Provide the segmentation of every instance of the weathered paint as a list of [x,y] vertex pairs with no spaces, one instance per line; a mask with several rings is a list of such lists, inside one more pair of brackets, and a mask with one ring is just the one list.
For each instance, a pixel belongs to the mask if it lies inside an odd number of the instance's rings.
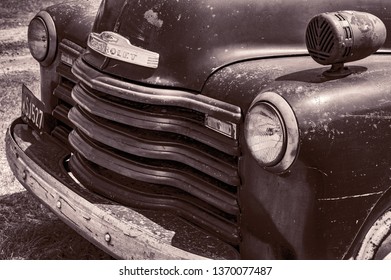
[[[369,216],[370,210],[391,185],[391,172],[389,165],[391,115],[390,74],[389,66],[391,61],[387,55],[374,55],[364,60],[345,64],[353,70],[353,74],[347,77],[332,78],[322,75],[329,67],[321,67],[309,57],[294,57],[245,62],[224,68],[209,79],[204,88],[203,93],[213,98],[221,99],[241,107],[245,114],[253,99],[263,92],[276,92],[287,100],[295,113],[300,131],[300,142],[298,159],[287,173],[278,176],[266,171],[262,171],[242,145],[243,157],[241,168],[242,185],[241,189],[243,252],[247,258],[273,258],[278,253],[264,254],[251,248],[268,246],[272,244],[290,249],[284,253],[279,252],[279,258],[292,256],[299,258],[340,258],[347,250],[353,241],[355,234]],[[254,221],[266,219],[270,221],[270,225],[255,226]],[[267,237],[274,235],[285,237],[278,241]]]
[[66,38],[81,46],[86,46],[86,40],[89,33],[91,31],[93,22],[100,4],[102,0],[91,0],[82,2],[78,1],[68,1],[57,5],[51,6],[45,9],[49,13],[51,14],[56,25],[57,33],[60,41],[64,38]]
[[[107,0],[103,3],[93,28],[94,32],[115,31],[128,38],[132,44],[160,54],[160,61],[158,69],[152,70],[108,59],[92,51],[84,57],[86,61],[106,72],[136,81],[162,86],[174,86],[200,91],[205,81],[215,70],[232,63],[239,61],[256,58],[306,53],[304,34],[307,24],[313,16],[323,12],[343,10],[359,10],[373,13],[389,24],[390,18],[387,14],[387,8],[391,11],[391,2],[382,0],[373,1],[369,4],[348,0],[330,2],[318,0],[314,1],[298,0],[290,1],[238,0],[222,1],[210,0],[202,1],[184,0],[178,1],[156,0],[141,1],[131,0]],[[388,49],[391,45],[391,37],[384,46]]]

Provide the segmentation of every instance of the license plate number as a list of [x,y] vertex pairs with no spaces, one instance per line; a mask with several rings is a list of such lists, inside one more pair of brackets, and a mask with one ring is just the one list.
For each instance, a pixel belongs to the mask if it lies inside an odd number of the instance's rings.
[[41,131],[44,126],[44,106],[42,102],[34,96],[34,94],[24,85],[23,84],[22,91],[22,106],[21,110],[22,116],[32,127],[40,131]]

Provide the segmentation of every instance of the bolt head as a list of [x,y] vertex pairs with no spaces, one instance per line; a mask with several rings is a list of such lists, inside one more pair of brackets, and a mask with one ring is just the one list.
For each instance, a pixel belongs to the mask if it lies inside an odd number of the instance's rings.
[[105,236],[105,240],[106,242],[110,242],[111,241],[111,237],[109,233],[106,233]]
[[61,209],[62,205],[61,201],[60,200],[56,202],[58,203],[56,204],[57,208]]

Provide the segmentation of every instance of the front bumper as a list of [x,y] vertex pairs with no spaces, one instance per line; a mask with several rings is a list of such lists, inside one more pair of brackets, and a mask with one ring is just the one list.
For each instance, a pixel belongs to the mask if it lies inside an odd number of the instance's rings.
[[215,239],[179,218],[169,213],[145,210],[136,210],[119,205],[88,190],[74,180],[67,168],[67,162],[72,152],[47,134],[39,134],[24,123],[21,119],[16,119],[7,131],[6,140],[6,148],[8,161],[13,172],[22,185],[44,203],[61,219],[85,238],[111,255],[120,259],[203,259],[207,258],[222,259],[230,259],[238,257],[236,253],[217,239]]

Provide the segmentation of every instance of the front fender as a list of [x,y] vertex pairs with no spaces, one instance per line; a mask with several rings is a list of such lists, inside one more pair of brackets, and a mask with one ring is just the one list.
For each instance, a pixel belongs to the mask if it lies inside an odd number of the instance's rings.
[[297,119],[300,137],[299,152],[294,164],[284,174],[275,174],[265,170],[257,164],[250,154],[244,140],[244,127],[240,127],[242,152],[240,173],[242,181],[240,192],[242,242],[241,249],[244,258],[269,258],[330,259],[343,258],[358,232],[382,195],[389,189],[391,174],[389,166],[391,145],[391,106],[390,55],[375,55],[349,66],[354,73],[348,77],[328,78],[322,74],[328,67],[320,67],[308,57],[291,57],[252,61],[230,66],[213,75],[204,88],[204,94],[240,106],[243,112],[247,112],[254,98],[263,92],[274,92],[282,96],[290,105]]
[[90,1],[71,1],[51,6],[45,9],[52,17],[55,23],[59,41],[65,38],[85,48],[88,36],[91,31],[101,0],[94,0]]

